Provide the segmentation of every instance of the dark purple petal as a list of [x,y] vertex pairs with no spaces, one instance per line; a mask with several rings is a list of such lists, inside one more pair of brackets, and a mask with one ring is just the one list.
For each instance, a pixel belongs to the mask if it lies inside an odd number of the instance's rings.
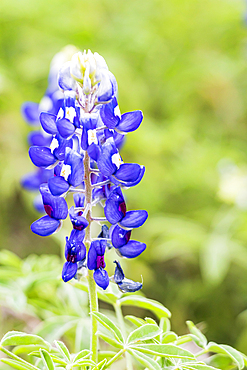
[[110,194],[107,200],[106,201],[104,209],[105,215],[107,219],[111,224],[115,224],[122,220],[126,213],[126,206],[122,192],[120,188],[121,187],[116,187]]
[[117,224],[113,229],[111,233],[111,237],[112,243],[115,248],[119,248],[128,243],[130,239],[131,233],[131,231],[129,230],[125,230],[120,227]]
[[57,121],[57,128],[59,133],[62,137],[66,139],[71,136],[75,132],[75,128],[74,124],[69,121],[68,119],[64,118]]
[[82,214],[81,210],[80,212],[75,212],[74,207],[75,206],[72,206],[69,211],[69,213],[70,219],[73,225],[73,228],[76,230],[82,231],[83,230],[87,227],[89,223],[86,219],[86,218],[81,215]]
[[134,211],[128,211],[123,219],[119,222],[120,224],[120,226],[132,229],[133,228],[137,228],[143,225],[146,220],[148,216],[148,214],[146,210],[138,210]]
[[143,115],[141,111],[137,110],[137,111],[130,112],[123,114],[120,121],[116,127],[116,129],[122,132],[126,133],[134,131],[139,127],[143,119]]
[[56,119],[56,115],[54,115],[50,113],[42,112],[40,115],[40,121],[41,125],[45,132],[49,133],[49,134],[53,135],[57,134],[58,130],[57,131]]
[[108,287],[109,283],[109,277],[107,271],[101,268],[95,271],[93,275],[95,281],[98,286],[105,290]]
[[48,180],[48,184],[49,188],[50,191],[53,196],[59,196],[63,194],[68,191],[69,187],[69,185],[67,181],[61,176],[54,176]]
[[107,244],[106,240],[95,240],[97,241],[92,241],[89,249],[88,256],[88,261],[87,263],[90,270],[96,269],[100,267],[105,267],[104,258],[100,258],[105,256],[104,255],[106,247],[106,243]]
[[49,147],[52,139],[52,137],[47,135],[45,137],[41,131],[33,131],[29,133],[28,137],[28,141],[31,146],[45,146]]
[[67,262],[66,261],[63,267],[62,274],[62,278],[64,282],[68,282],[70,280],[76,275],[77,271],[77,263]]
[[30,158],[34,165],[35,165],[38,167],[44,167],[44,168],[48,167],[56,162],[56,159],[49,148],[45,147],[37,146],[31,146],[29,150],[29,154]]
[[117,249],[117,250],[120,254],[123,257],[130,258],[134,258],[140,255],[146,248],[146,244],[138,241],[130,240],[127,244]]
[[122,282],[122,281],[125,277],[124,273],[119,262],[118,261],[114,261],[114,262],[116,265],[114,275],[114,279],[115,283],[117,283],[118,284]]
[[22,114],[25,120],[31,125],[39,125],[39,104],[32,102],[25,102],[22,106]]
[[72,232],[69,239],[67,238],[66,237],[65,257],[66,258],[68,262],[73,262],[73,263],[84,260],[86,255],[86,248],[83,242],[85,235],[85,233],[80,233],[76,234],[76,235]]
[[47,215],[39,219],[32,223],[31,228],[32,232],[33,232],[38,235],[43,236],[48,236],[54,233],[60,225],[60,221],[56,219],[52,218],[51,218]]

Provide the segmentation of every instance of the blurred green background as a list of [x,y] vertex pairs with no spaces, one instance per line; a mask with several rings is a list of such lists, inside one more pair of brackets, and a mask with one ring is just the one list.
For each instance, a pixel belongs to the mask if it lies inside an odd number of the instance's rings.
[[[1,0],[0,5],[0,185],[0,248],[9,250],[24,258],[31,254],[61,254],[62,245],[57,236],[43,239],[30,233],[30,223],[40,216],[32,209],[32,197],[19,186],[20,178],[33,168],[28,157],[26,136],[30,129],[20,115],[21,104],[26,100],[39,102],[45,92],[50,62],[55,53],[68,44],[73,44],[82,49],[90,49],[104,56],[119,85],[119,101],[121,112],[140,109],[144,112],[144,122],[136,132],[129,135],[122,154],[124,160],[146,165],[146,174],[141,184],[125,192],[129,209],[148,209],[149,219],[141,229],[136,231],[133,236],[148,243],[148,250],[135,261],[124,261],[126,276],[140,281],[142,275],[144,282],[143,292],[150,298],[158,299],[173,312],[172,329],[180,334],[186,332],[185,320],[189,319],[200,324],[209,339],[221,343],[228,343],[247,353],[247,267],[247,28],[244,22],[246,8],[243,0],[69,0]],[[33,295],[22,276],[23,285],[12,286],[19,275],[13,271],[22,263],[17,259],[7,275],[4,266],[0,278],[4,288],[9,284],[9,290],[0,289],[2,331],[24,327],[22,322],[31,323],[16,314],[18,310],[28,315],[30,301],[25,301],[25,291]],[[58,259],[43,257],[43,271],[60,273],[62,262]],[[53,296],[57,286],[53,278],[53,288],[47,289],[49,276],[43,276],[39,284],[44,296]],[[25,275],[34,270],[39,273],[42,268],[36,267],[32,255],[22,266]],[[23,305],[11,302],[10,295],[23,289]],[[50,315],[41,308],[42,293],[35,312],[42,320]],[[52,308],[52,312],[64,310],[64,315],[68,314],[67,298],[61,295],[60,310]],[[0,254],[0,265],[7,266],[9,259]],[[65,231],[59,238],[63,240]]]

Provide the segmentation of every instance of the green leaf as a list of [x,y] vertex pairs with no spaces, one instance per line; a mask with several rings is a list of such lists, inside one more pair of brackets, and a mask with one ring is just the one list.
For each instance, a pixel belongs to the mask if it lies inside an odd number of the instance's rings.
[[117,348],[121,348],[121,349],[123,348],[123,344],[121,344],[117,341],[110,337],[102,333],[98,332],[96,334],[101,337],[104,341],[113,346]]
[[21,370],[34,370],[34,369],[38,370],[39,369],[30,364],[30,365],[27,363],[20,362],[16,360],[5,358],[1,359],[0,360],[0,361],[16,369]]
[[199,347],[206,348],[207,344],[207,338],[202,333],[195,325],[192,321],[186,321],[187,327],[188,325],[189,330],[191,333],[192,334],[198,338],[198,341],[197,339],[196,343]]
[[163,334],[162,337],[162,343],[164,344],[174,342],[176,341],[178,337],[176,333],[172,332],[167,332]]
[[[64,366],[67,366],[68,364],[68,362],[53,354],[50,354],[51,358],[52,358],[53,362],[60,364]],[[29,354],[29,356],[34,356],[40,358],[41,358],[41,355],[39,351],[34,351]]]
[[55,368],[54,364],[50,355],[46,350],[42,349],[40,349],[41,358],[42,358],[44,364],[46,369],[49,370],[55,370]]
[[36,344],[40,344],[44,346],[45,348],[49,348],[50,346],[48,342],[47,342],[42,338],[36,335],[23,333],[24,332],[11,331],[4,335],[4,336],[1,341],[1,345],[4,346],[8,346],[8,345],[12,346],[25,345]]
[[135,346],[131,345],[133,346],[130,347],[141,352],[150,354],[158,356],[166,357],[191,359],[195,360],[195,359],[194,355],[187,350],[184,349],[171,344],[154,344],[150,343],[152,344],[135,344]]
[[131,315],[127,315],[126,317],[125,315],[125,319],[129,320],[131,322],[135,325],[139,327],[143,325],[144,323],[145,325],[145,321],[142,319]]
[[71,366],[70,364],[71,368],[81,366],[95,366],[95,362],[89,359],[82,359],[78,360],[79,361],[72,363]]
[[[225,370],[229,370],[236,366],[234,365],[232,360],[233,359],[228,356],[223,354],[216,354],[214,355],[209,357],[209,365],[217,368]],[[246,367],[246,362],[245,365]]]
[[100,351],[98,355],[98,360],[101,361],[105,359],[109,359],[108,360],[114,357],[117,353],[118,352],[110,351]]
[[29,345],[24,345],[16,346],[12,351],[13,353],[17,355],[20,354],[30,354],[30,353],[35,351],[39,351],[40,348],[47,349],[47,346],[40,345],[36,345],[33,344]]
[[190,364],[183,364],[183,369],[194,370],[219,370],[217,369],[216,368],[202,363],[203,364],[199,363],[192,363]]
[[160,320],[160,321],[159,325],[163,332],[163,333],[168,332],[170,331],[171,327],[170,320],[168,318],[164,317],[163,316]]
[[115,338],[121,343],[125,342],[124,341],[123,336],[121,332],[117,326],[106,316],[103,314],[99,312],[92,312],[92,315],[105,327],[114,334]]
[[1,265],[11,266],[13,267],[20,268],[22,264],[22,261],[17,255],[10,251],[5,249],[4,249],[0,251],[0,261]]
[[107,359],[104,359],[98,363],[92,370],[103,370],[107,362]]
[[209,342],[207,348],[208,350],[212,352],[225,354],[232,358],[232,359],[239,369],[242,369],[244,366],[244,359],[241,353],[235,349],[227,345],[219,345],[213,342]]
[[155,361],[150,357],[141,353],[136,350],[133,350],[129,348],[126,350],[143,365],[149,369],[152,370],[161,370],[161,368],[157,362]]
[[157,322],[153,319],[149,317],[145,317],[145,319],[144,319],[146,323],[157,325]]
[[54,341],[55,345],[63,357],[67,362],[70,361],[70,354],[68,349],[64,343],[60,341]]
[[90,355],[91,354],[90,350],[86,349],[84,350],[83,350],[76,354],[76,355],[73,360],[73,362],[75,362]]
[[160,303],[154,300],[148,299],[144,297],[136,295],[132,295],[130,296],[124,297],[118,300],[118,302],[121,306],[123,305],[140,307],[146,309],[150,310],[156,314],[158,318],[165,317],[171,317],[171,314],[169,310]]
[[160,328],[156,325],[152,324],[145,324],[140,327],[136,329],[130,333],[127,339],[128,344],[143,340],[147,340],[155,337],[161,333],[162,332]]

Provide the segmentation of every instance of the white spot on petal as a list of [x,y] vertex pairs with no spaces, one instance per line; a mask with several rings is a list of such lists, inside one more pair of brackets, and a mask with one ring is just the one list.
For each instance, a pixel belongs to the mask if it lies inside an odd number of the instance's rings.
[[117,105],[114,109],[114,115],[119,117],[121,120],[121,113],[119,107],[119,105]]
[[119,170],[120,165],[125,162],[122,161],[122,159],[119,153],[116,153],[112,155],[112,163],[114,163],[117,167]]
[[96,133],[96,129],[92,130],[88,130],[88,145],[91,145],[93,143],[98,144],[98,141]]
[[59,147],[59,143],[57,139],[55,138],[54,137],[50,145],[50,149],[52,153],[53,153],[56,148]]
[[64,112],[62,108],[60,108],[57,115],[57,120],[62,119],[64,116]]
[[63,176],[66,181],[67,181],[68,177],[71,173],[71,167],[72,166],[63,164],[60,175]]
[[69,120],[72,124],[73,122],[73,121],[76,115],[76,111],[74,107],[66,107],[66,111],[65,118]]

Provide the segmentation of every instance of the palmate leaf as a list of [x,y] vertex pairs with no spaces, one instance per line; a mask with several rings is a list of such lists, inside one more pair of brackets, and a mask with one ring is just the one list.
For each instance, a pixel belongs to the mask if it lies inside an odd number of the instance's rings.
[[203,363],[190,363],[188,364],[184,364],[182,365],[183,369],[192,370],[219,370],[217,369],[216,368],[209,365],[207,365]]
[[154,300],[146,298],[141,296],[135,295],[130,295],[132,296],[128,296],[118,299],[118,304],[122,306],[124,305],[129,306],[134,306],[142,308],[147,309],[153,312],[158,318],[165,317],[169,318],[171,315],[170,311],[164,306],[160,303]]
[[40,344],[45,348],[49,349],[51,345],[42,338],[36,335],[32,334],[28,334],[21,332],[15,331],[11,331],[4,335],[4,336],[1,341],[1,345],[4,346],[12,346],[25,345],[36,344]]
[[[216,354],[214,355],[209,357],[208,364],[211,366],[225,370],[230,370],[236,367],[234,363],[233,362],[232,358],[226,355],[222,354]],[[247,362],[245,362],[245,367],[247,364]]]
[[42,349],[40,349],[41,358],[42,358],[44,365],[46,369],[47,370],[55,370],[55,368],[54,364],[50,355],[46,350]]
[[243,356],[240,352],[230,346],[221,344],[222,345],[217,344],[213,342],[209,342],[207,347],[208,351],[210,351],[216,353],[221,353],[227,355],[232,359],[239,369],[240,369],[244,368],[245,364]]
[[117,353],[118,352],[110,351],[100,351],[98,355],[98,358],[99,362],[105,359],[109,359],[108,360],[114,357]]
[[17,355],[22,354],[29,354],[36,351],[39,351],[40,348],[47,349],[47,346],[43,346],[42,344],[38,345],[40,344],[34,345],[36,344],[33,344],[29,345],[20,345],[13,348],[12,352]]
[[129,354],[130,354],[140,362],[140,363],[146,367],[151,370],[161,370],[161,368],[159,364],[154,360],[150,357],[142,353],[137,350],[132,349],[128,348],[127,350]]
[[162,357],[175,358],[186,359],[195,360],[195,356],[190,352],[189,351],[171,344],[147,344],[143,343],[145,344],[139,344],[131,345],[130,348],[137,350],[140,352]]
[[165,332],[162,336],[162,340],[160,341],[164,344],[174,342],[176,341],[178,337],[177,334],[171,331],[172,332]]
[[[54,354],[50,354],[51,357],[54,363],[57,363],[64,366],[67,366],[68,362],[67,362],[61,358]],[[40,358],[41,358],[41,356],[40,351],[34,351],[29,354],[30,356],[34,356]]]
[[86,349],[84,350],[83,350],[76,354],[75,358],[74,356],[73,362],[75,362],[83,358],[84,358],[88,357],[91,353],[91,351],[87,349]]
[[145,324],[145,321],[143,319],[130,315],[124,316],[126,317],[124,318],[128,320],[138,327],[143,326],[141,325]]
[[121,343],[118,341],[100,332],[95,333],[102,339],[106,342],[114,347],[119,348],[121,348],[122,349],[124,345],[125,344]]
[[99,312],[92,312],[92,314],[97,320],[97,321],[110,331],[111,331],[117,340],[118,342],[123,343],[124,341],[123,336],[120,330],[108,317],[103,314]]
[[130,333],[127,339],[127,343],[131,344],[132,343],[143,340],[147,340],[155,337],[161,333],[162,332],[160,328],[156,325],[152,324],[145,324],[140,327],[136,329]]

